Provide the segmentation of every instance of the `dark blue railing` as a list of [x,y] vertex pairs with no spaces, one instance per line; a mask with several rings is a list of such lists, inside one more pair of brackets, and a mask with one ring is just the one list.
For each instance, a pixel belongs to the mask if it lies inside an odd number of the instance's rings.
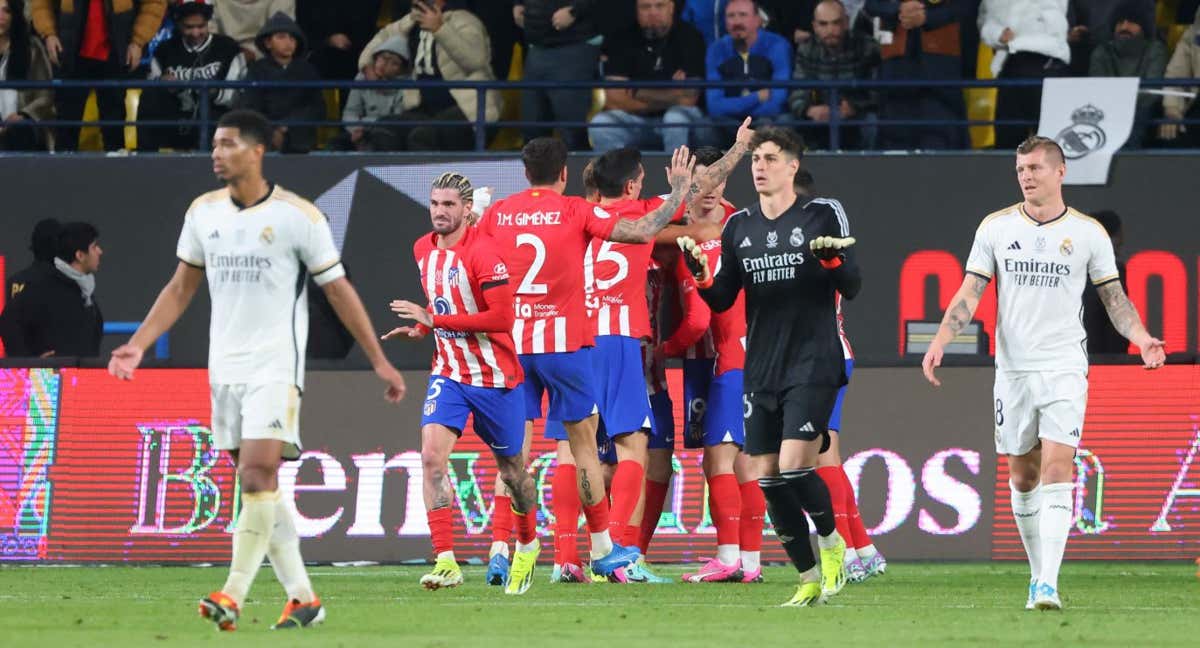
[[[127,322],[105,322],[103,326],[103,335],[132,335],[143,322],[131,321]],[[155,344],[155,355],[157,359],[166,360],[170,358],[169,345],[169,333],[164,333],[158,339]]]
[[[579,89],[591,90],[596,88],[675,89],[742,88],[749,86],[770,88],[823,90],[828,92],[828,105],[839,105],[841,93],[850,90],[879,90],[934,87],[964,89],[1041,86],[1042,79],[839,80],[723,81],[692,80],[676,81],[582,81],[560,82],[538,81],[417,81],[413,80],[367,81],[328,80],[295,82],[202,80],[186,81],[138,80],[99,80],[93,81],[54,79],[47,81],[0,81],[0,89],[121,88],[197,89],[206,95],[210,90],[260,88],[294,88],[339,89],[366,88],[409,89],[432,88],[490,90]],[[486,150],[488,128],[524,127],[609,128],[633,129],[656,128],[660,125],[616,124],[600,125],[577,121],[486,120],[486,92],[476,92],[475,116],[469,121],[474,127],[476,151]],[[842,119],[837,111],[831,111],[826,127],[829,132],[830,149],[840,149],[840,128],[860,126],[948,126],[1037,125],[1037,119],[1011,120],[930,120]],[[108,121],[46,120],[38,123],[43,126],[197,126],[198,148],[208,148],[207,136],[213,125],[210,102],[199,101],[195,119],[178,121]],[[462,121],[432,120],[411,121],[401,120],[356,121],[326,120],[293,120],[277,122],[282,126],[367,125],[385,125],[464,126]],[[1172,87],[1196,88],[1200,85],[1200,79],[1141,79],[1142,90]],[[693,129],[737,124],[735,121],[715,118],[707,123],[672,126]],[[1155,119],[1148,124],[1177,124],[1200,127],[1200,119],[1169,120]],[[821,128],[815,123],[808,128]]]

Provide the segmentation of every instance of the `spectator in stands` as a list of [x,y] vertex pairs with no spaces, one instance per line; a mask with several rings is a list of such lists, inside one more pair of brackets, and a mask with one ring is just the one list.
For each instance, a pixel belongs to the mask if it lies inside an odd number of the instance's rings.
[[[812,23],[814,37],[797,45],[793,74],[794,79],[844,80],[874,78],[879,64],[879,48],[875,41],[850,29],[849,19],[844,6],[839,0],[822,0],[815,8]],[[797,88],[790,93],[789,104],[793,117],[800,121],[821,127],[803,129],[804,139],[819,148],[829,148],[829,130],[826,126],[834,109],[841,119],[863,119],[875,109],[875,93],[865,90],[844,90],[840,92],[838,106],[831,106],[828,90]],[[861,127],[841,128],[842,148],[862,148]]]
[[296,12],[297,22],[310,40],[312,50],[309,59],[317,68],[324,79],[353,79],[358,73],[357,59],[365,46],[376,32],[376,23],[382,0],[296,0]]
[[62,229],[62,224],[54,218],[47,218],[36,223],[32,232],[29,250],[33,253],[34,259],[30,265],[8,277],[6,288],[6,294],[10,299],[23,290],[29,285],[55,271],[53,260],[57,252],[57,244],[58,236]]
[[681,0],[684,5],[680,18],[696,27],[704,39],[706,48],[726,34],[724,17],[727,0]]
[[[152,59],[149,78],[162,81],[239,80],[245,75],[247,68],[245,57],[236,41],[227,36],[210,33],[209,24],[214,10],[209,0],[182,0],[173,7],[175,35],[157,48]],[[143,90],[138,107],[137,121],[176,121],[181,123],[171,126],[138,126],[138,150],[154,152],[164,147],[179,150],[193,150],[200,144],[196,127],[186,122],[198,119],[201,100],[209,103],[209,115],[214,124],[232,105],[237,91],[229,88],[202,93],[199,89],[150,87]]]
[[[392,36],[403,35],[407,39],[414,79],[429,81],[494,81],[490,58],[491,51],[487,29],[476,16],[453,0],[415,0],[411,13],[381,30],[367,46],[359,60],[359,66],[365,73],[376,47]],[[477,111],[477,91],[469,88],[441,88],[424,87],[406,92],[405,104],[411,107],[401,115],[402,119],[416,122],[428,120],[462,122],[463,126],[402,126],[397,141],[398,150],[423,151],[450,150],[468,150],[474,148],[474,133],[469,124],[475,120]],[[485,116],[488,121],[498,120],[500,108],[498,91],[492,90],[485,95]]]
[[745,88],[710,88],[706,90],[706,102],[709,115],[731,124],[721,129],[726,139],[731,139],[737,123],[747,116],[753,117],[756,124],[773,121],[785,113],[788,91],[785,87],[770,88],[756,82],[789,80],[791,76],[792,52],[786,39],[763,28],[759,8],[754,0],[729,0],[725,14],[727,35],[713,43],[707,51],[706,60],[707,79],[712,80],[743,80],[749,82]]
[[259,47],[257,36],[260,30],[272,16],[282,12],[292,19],[296,18],[296,0],[217,0],[215,5],[214,20],[216,32],[230,37],[237,41],[245,54],[248,62],[253,62],[266,55],[266,51]]
[[[355,88],[349,92],[342,118],[345,122],[373,122],[389,119],[399,119],[405,111],[405,90],[397,88]],[[330,146],[335,150],[386,151],[399,149],[398,128],[390,125],[368,126],[361,124],[347,124],[341,134]],[[400,78],[411,73],[409,42],[402,33],[390,38],[374,49],[371,66],[373,79],[386,81]],[[360,74],[360,79],[366,77]]]
[[1071,52],[1070,76],[1088,76],[1092,51],[1112,38],[1112,29],[1117,11],[1123,8],[1128,13],[1135,13],[1139,24],[1144,25],[1146,38],[1156,38],[1155,26],[1156,4],[1155,0],[1069,0],[1068,17],[1070,24],[1068,36]]
[[103,317],[94,296],[95,274],[99,267],[102,250],[98,243],[99,233],[91,224],[79,222],[66,224],[58,234],[56,256],[53,262],[56,271],[44,273],[29,284],[9,301],[0,320],[0,332],[7,354],[14,357],[76,356],[91,357],[99,355],[103,324]]
[[[772,11],[769,7],[767,13],[772,15],[772,29],[789,38],[797,46],[813,37],[812,19],[817,5],[824,0],[796,0],[788,15],[789,25],[777,24]],[[851,31],[873,39],[873,30],[870,18],[864,10],[867,0],[843,0],[842,4],[847,15],[847,22]],[[787,4],[789,0],[773,0],[773,4]],[[791,33],[785,33],[784,27],[791,28]]]
[[[593,12],[602,8],[602,3],[596,0],[516,0],[514,7],[514,20],[525,32],[525,55],[524,80],[557,82],[588,81],[596,78],[601,38],[597,33]],[[586,121],[591,104],[592,90],[585,88],[563,89],[527,89],[522,91],[521,118],[527,121]],[[587,149],[586,129],[569,127],[561,130],[570,150]],[[533,126],[522,129],[526,141],[549,134],[549,128]]]
[[[880,44],[881,51],[880,79],[915,81],[957,79],[962,76],[960,29],[959,19],[963,0],[866,0],[866,11],[881,20]],[[932,87],[921,86],[890,89],[882,93],[880,117],[889,120],[965,120],[965,103],[960,88]],[[957,149],[966,147],[966,128],[960,125],[931,125],[925,126],[902,125],[880,127],[881,146],[886,149]]]
[[[57,67],[56,77],[73,80],[110,80],[127,78],[140,64],[144,47],[156,33],[166,11],[166,0],[31,0],[32,22],[44,41],[51,63]],[[81,121],[89,92],[87,87],[60,88],[54,95],[58,120]],[[125,121],[125,90],[118,88],[95,88],[100,120]],[[56,139],[56,150],[71,151],[78,149],[79,125],[58,128]],[[124,144],[123,127],[116,125],[100,128],[105,150],[111,151],[122,148]]]
[[[1086,282],[1083,297],[1083,317],[1087,338],[1087,353],[1092,354],[1123,354],[1127,352],[1129,344],[1125,337],[1118,333],[1111,321],[1094,285],[1090,282]],[[1104,228],[1108,234],[1113,246],[1118,274],[1122,289],[1126,289],[1126,263],[1122,253],[1123,239],[1123,231],[1121,219],[1114,210],[1100,210],[1091,214]]]
[[[1184,32],[1178,42],[1165,71],[1165,78],[1200,78],[1200,7],[1196,11],[1193,24]],[[1191,92],[1194,96],[1165,96],[1163,100],[1164,116],[1170,120],[1191,119],[1200,119],[1200,103],[1194,93],[1200,92],[1200,87],[1174,87],[1169,89],[1178,92]],[[1200,146],[1200,127],[1189,127],[1183,124],[1162,124],[1159,129],[1159,137],[1163,140],[1177,146],[1192,148]]]
[[[608,80],[662,81],[704,78],[705,68],[703,39],[697,30],[688,23],[675,20],[674,0],[636,0],[637,27],[605,43],[606,58],[605,73]],[[593,118],[589,133],[593,147],[598,152],[627,147],[672,151],[689,143],[689,129],[673,125],[698,124],[707,120],[698,105],[700,89],[650,88],[636,89],[606,88],[604,110]],[[637,126],[633,128],[622,128],[618,125]]]
[[[997,79],[1041,79],[1068,75],[1071,55],[1068,36],[1067,0],[984,0],[980,7],[978,21],[982,40],[996,51],[990,69]],[[997,148],[1014,149],[1036,130],[1041,104],[1041,86],[999,87],[996,103],[995,120],[1033,120],[1031,124],[995,125],[995,144]]]
[[[307,48],[306,37],[292,18],[281,12],[274,15],[259,32],[257,46],[269,55],[250,64],[246,80],[282,82],[311,81],[321,80],[315,67],[303,57]],[[293,88],[250,88],[244,91],[238,102],[238,107],[256,110],[272,121],[321,121],[325,115],[325,105],[319,88]],[[307,153],[316,145],[316,127],[312,125],[294,125],[280,124],[275,126],[271,149],[288,153]]]
[[[0,0],[0,81],[48,80],[53,78],[48,56],[40,40],[33,37],[24,10],[24,0]],[[0,89],[0,151],[30,151],[46,149],[47,137],[43,129],[35,127],[38,120],[54,118],[54,93],[48,88],[38,89]]]
[[[1159,40],[1148,36],[1152,25],[1141,23],[1141,13],[1133,2],[1120,6],[1115,14],[1112,30],[1113,38],[1096,47],[1092,53],[1088,75],[1098,77],[1110,77],[1127,76],[1152,79],[1162,78],[1167,64],[1168,53],[1165,44]],[[1138,94],[1134,125],[1125,146],[1131,148],[1140,148],[1147,133],[1149,120],[1153,118],[1159,102],[1155,95]]]

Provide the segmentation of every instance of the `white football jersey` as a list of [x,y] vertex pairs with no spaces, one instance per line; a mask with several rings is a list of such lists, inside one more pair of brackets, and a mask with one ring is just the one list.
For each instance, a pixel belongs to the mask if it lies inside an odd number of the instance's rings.
[[1099,222],[1071,208],[1054,220],[1040,224],[1025,213],[1020,203],[990,214],[979,226],[966,267],[968,272],[997,282],[996,367],[1008,371],[1087,370],[1086,335],[1082,320],[1082,295],[1088,278],[1097,286],[1119,279],[1111,241]]
[[187,212],[177,248],[179,260],[206,271],[212,306],[210,327],[209,376],[210,384],[251,384],[284,383],[302,387],[308,327],[306,281],[310,273],[319,286],[345,275],[327,220],[312,203],[280,187],[273,185],[266,199],[243,209],[232,200],[228,189],[209,192],[196,199]]

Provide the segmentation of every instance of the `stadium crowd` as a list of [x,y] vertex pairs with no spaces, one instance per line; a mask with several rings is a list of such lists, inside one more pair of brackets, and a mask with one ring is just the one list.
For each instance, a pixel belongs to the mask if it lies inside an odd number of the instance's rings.
[[[92,92],[86,87],[0,89],[0,150],[80,150],[80,126],[39,127],[39,121],[102,121],[100,146],[106,150],[193,150],[200,139],[194,129],[202,101],[212,122],[234,107],[254,108],[278,123],[272,149],[293,154],[319,149],[372,151],[472,149],[478,90],[427,86],[401,89],[355,86],[353,80],[475,81],[516,80],[556,82],[725,80],[745,82],[744,87],[568,88],[487,91],[484,103],[486,121],[517,120],[525,125],[517,132],[489,126],[485,136],[492,149],[509,149],[549,131],[548,122],[576,123],[559,130],[571,149],[604,151],[631,145],[648,150],[671,150],[679,144],[728,146],[741,119],[797,128],[812,148],[828,148],[831,115],[852,123],[839,129],[839,149],[951,149],[988,146],[1011,149],[1032,130],[1041,103],[1039,86],[978,90],[925,86],[841,91],[832,105],[829,90],[770,86],[783,80],[937,80],[1071,76],[1135,76],[1148,79],[1200,77],[1200,0],[338,0],[0,0],[0,80],[185,80],[345,81],[332,89],[271,87],[201,92],[187,88],[95,88],[95,113],[87,111]],[[1184,92],[1141,95],[1129,147],[1195,147],[1200,129],[1158,121],[1198,118],[1200,104]],[[968,119],[1027,120],[1029,124],[997,124],[993,137],[972,141],[965,126],[952,123]],[[926,126],[887,126],[887,120],[939,120]],[[121,121],[137,121],[136,138],[128,138]]]

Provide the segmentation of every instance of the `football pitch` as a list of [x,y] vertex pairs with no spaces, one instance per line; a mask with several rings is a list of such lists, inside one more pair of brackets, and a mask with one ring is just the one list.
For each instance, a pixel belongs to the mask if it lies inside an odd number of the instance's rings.
[[[1064,565],[1061,583],[1066,611],[1058,613],[1023,610],[1028,568],[1014,563],[951,564],[927,563],[892,564],[886,576],[848,587],[827,606],[816,608],[778,608],[794,591],[795,572],[785,567],[767,568],[765,584],[574,585],[548,584],[549,569],[539,565],[538,581],[524,597],[507,596],[483,583],[483,567],[465,568],[467,582],[459,588],[428,593],[416,584],[425,566],[312,567],[312,580],[329,613],[325,625],[298,631],[269,631],[283,603],[269,566],[261,571],[236,633],[219,633],[195,614],[196,599],[223,583],[225,568],[151,567],[0,567],[0,645],[28,647],[243,645],[368,647],[373,646],[722,646],[727,647],[831,645],[841,646],[980,645],[1196,646],[1200,632],[1200,583],[1189,563],[1075,563]],[[685,567],[671,564],[657,570],[676,579]]]

